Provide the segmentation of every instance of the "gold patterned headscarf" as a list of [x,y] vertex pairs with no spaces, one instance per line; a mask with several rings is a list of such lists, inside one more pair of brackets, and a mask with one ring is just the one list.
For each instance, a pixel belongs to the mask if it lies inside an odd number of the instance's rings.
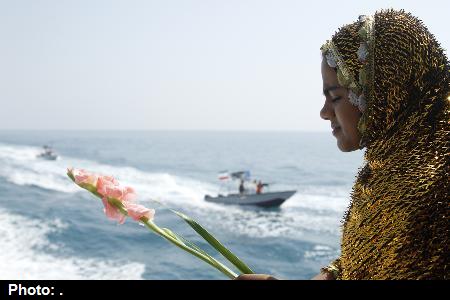
[[351,202],[343,221],[343,232],[341,244],[341,256],[333,265],[340,279],[450,279],[450,184],[449,160],[450,156],[450,65],[444,51],[420,20],[403,11],[383,10],[370,17],[360,17],[358,21],[341,28],[321,49],[329,65],[336,69],[339,83],[349,89],[349,100],[360,109],[362,114],[358,126],[361,136],[361,148],[366,147],[365,164],[360,170],[351,195]]

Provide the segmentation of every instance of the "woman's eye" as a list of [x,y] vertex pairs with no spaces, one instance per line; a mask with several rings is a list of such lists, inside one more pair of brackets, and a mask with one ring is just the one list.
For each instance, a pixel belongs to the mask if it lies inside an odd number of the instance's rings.
[[335,102],[341,99],[341,98],[339,95],[338,97],[332,98],[332,102]]

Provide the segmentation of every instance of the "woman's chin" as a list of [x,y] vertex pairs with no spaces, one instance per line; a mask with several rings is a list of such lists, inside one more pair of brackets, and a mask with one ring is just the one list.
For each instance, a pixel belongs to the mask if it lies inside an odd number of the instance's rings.
[[351,143],[342,139],[342,137],[337,137],[337,146],[341,152],[349,152],[354,151],[359,149],[359,145],[355,144],[356,143]]

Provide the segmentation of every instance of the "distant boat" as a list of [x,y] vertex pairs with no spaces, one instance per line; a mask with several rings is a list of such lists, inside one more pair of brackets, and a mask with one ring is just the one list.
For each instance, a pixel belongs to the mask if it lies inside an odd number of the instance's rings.
[[39,158],[47,160],[56,160],[58,159],[58,155],[51,149],[52,148],[44,144],[43,148],[44,150],[36,156]]
[[279,206],[296,193],[296,191],[282,191],[278,192],[270,192],[258,194],[239,194],[221,195],[214,197],[207,195],[204,198],[205,201],[219,203],[227,204],[244,205],[253,205],[265,207],[274,207]]

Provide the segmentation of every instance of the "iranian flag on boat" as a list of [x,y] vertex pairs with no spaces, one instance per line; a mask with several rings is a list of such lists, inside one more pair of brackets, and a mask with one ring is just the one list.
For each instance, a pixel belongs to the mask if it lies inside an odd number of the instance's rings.
[[218,174],[218,179],[221,180],[228,180],[230,179],[230,175],[228,171],[223,171]]

